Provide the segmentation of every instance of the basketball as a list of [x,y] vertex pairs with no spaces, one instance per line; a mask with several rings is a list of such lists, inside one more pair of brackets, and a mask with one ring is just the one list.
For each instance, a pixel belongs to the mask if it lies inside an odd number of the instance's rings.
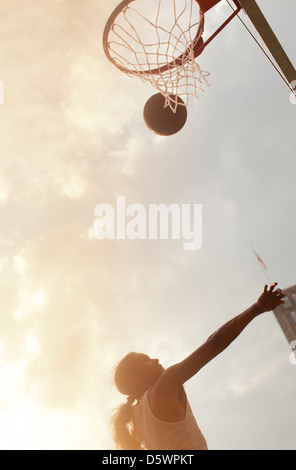
[[165,107],[165,97],[161,93],[157,93],[148,100],[144,108],[144,120],[148,128],[157,135],[164,136],[169,136],[175,134],[181,130],[186,122],[187,118],[187,109],[184,102],[179,96],[171,95],[172,99],[180,103],[177,107],[176,112],[173,112],[169,105]]

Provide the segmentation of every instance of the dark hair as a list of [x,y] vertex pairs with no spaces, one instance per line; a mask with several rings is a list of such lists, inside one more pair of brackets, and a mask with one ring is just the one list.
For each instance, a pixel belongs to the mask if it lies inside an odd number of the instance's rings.
[[143,449],[144,446],[140,439],[136,436],[132,416],[133,403],[137,400],[136,391],[133,385],[129,380],[129,375],[134,369],[134,365],[132,359],[135,353],[129,353],[120,361],[115,370],[114,379],[115,384],[119,392],[125,395],[128,395],[127,401],[116,409],[111,420],[112,433],[117,449],[126,450],[136,450]]

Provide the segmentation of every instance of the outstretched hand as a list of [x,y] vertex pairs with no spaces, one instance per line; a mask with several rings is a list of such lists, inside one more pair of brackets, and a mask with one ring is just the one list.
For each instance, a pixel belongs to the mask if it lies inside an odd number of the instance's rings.
[[261,295],[256,303],[256,305],[262,313],[267,312],[273,310],[280,305],[285,303],[286,302],[282,299],[286,296],[281,289],[278,289],[274,290],[277,285],[277,283],[273,283],[268,289],[268,285],[265,285],[264,289]]

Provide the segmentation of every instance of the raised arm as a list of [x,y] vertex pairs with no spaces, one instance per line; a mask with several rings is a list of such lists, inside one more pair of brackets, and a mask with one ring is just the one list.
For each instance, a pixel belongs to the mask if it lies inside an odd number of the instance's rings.
[[166,390],[172,392],[173,390],[178,391],[180,387],[200,370],[204,366],[228,347],[240,334],[252,320],[262,313],[273,310],[281,304],[286,303],[282,300],[285,296],[280,289],[275,289],[277,283],[274,283],[270,288],[266,285],[261,295],[255,304],[245,311],[228,322],[211,335],[206,342],[183,361],[168,368],[162,375],[157,388],[161,391],[166,392]]

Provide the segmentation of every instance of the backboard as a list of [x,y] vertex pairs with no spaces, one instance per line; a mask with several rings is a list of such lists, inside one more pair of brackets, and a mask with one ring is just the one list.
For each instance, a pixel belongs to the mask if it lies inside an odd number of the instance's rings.
[[287,83],[290,85],[296,80],[296,71],[294,67],[273,31],[272,28],[266,19],[263,13],[255,0],[238,0],[240,4],[264,42],[269,51],[276,63]]

